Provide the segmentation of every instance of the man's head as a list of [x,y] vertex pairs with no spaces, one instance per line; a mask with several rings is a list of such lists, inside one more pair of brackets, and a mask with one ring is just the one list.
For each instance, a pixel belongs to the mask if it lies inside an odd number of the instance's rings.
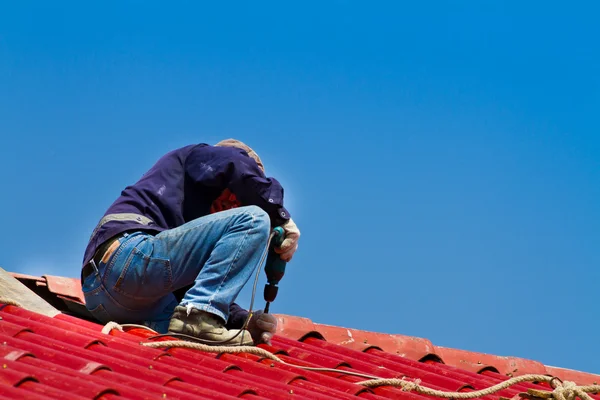
[[[211,209],[211,213],[227,210],[233,208],[240,207],[242,204],[238,201],[236,197],[229,189],[225,189],[221,195],[212,203]],[[235,139],[225,139],[216,144],[215,146],[224,147],[232,147],[244,150],[258,165],[264,174],[264,167],[260,158],[254,150],[244,143]]]
[[238,140],[234,139],[226,139],[217,143],[215,146],[224,147],[232,147],[241,149],[245,151],[251,158],[255,160],[261,170],[264,172],[264,166],[259,156],[254,150],[244,143]]

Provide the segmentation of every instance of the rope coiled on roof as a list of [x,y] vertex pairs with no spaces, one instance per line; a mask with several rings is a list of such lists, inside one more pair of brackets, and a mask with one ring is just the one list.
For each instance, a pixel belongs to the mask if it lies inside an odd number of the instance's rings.
[[252,354],[276,361],[276,362],[285,363],[284,361],[272,353],[259,347],[253,346],[215,346],[199,343],[195,343],[182,340],[171,340],[173,341],[149,342],[142,342],[141,345],[146,347],[155,348],[173,347],[193,349],[206,352],[234,354],[245,353]]
[[142,346],[153,348],[185,348],[214,353],[238,354],[243,353],[251,354],[269,359],[279,363],[295,367],[306,370],[320,372],[333,372],[365,378],[373,380],[379,378],[374,376],[356,372],[340,370],[331,368],[311,367],[303,366],[287,362],[283,360],[267,350],[254,346],[216,346],[182,340],[171,340],[173,341],[149,342],[140,342]]
[[[533,389],[528,389],[527,394],[541,399],[572,400],[578,398],[582,400],[595,400],[587,393],[600,393],[600,385],[587,385],[579,386],[575,383],[570,381],[562,381],[558,378],[546,375],[530,374],[511,378],[505,381],[487,388],[470,392],[459,392],[443,391],[430,388],[421,385],[421,380],[410,381],[402,379],[386,379],[355,372],[331,368],[319,368],[302,366],[286,362],[267,350],[254,346],[214,346],[182,340],[173,340],[157,342],[140,342],[142,346],[153,348],[187,348],[205,352],[234,354],[245,353],[256,355],[284,364],[307,370],[323,372],[332,372],[368,378],[370,380],[356,382],[356,384],[370,388],[385,386],[399,387],[404,391],[409,392],[413,391],[422,394],[440,398],[456,400],[472,399],[487,396],[524,382],[542,382],[550,384],[552,391]],[[102,333],[109,334],[112,329],[123,330],[122,326],[111,321],[103,328]],[[151,329],[143,326],[138,326],[142,328]]]
[[553,387],[552,391],[533,389],[528,389],[528,394],[535,397],[560,400],[572,400],[578,397],[584,400],[594,400],[586,393],[596,393],[600,392],[600,385],[596,385],[578,386],[575,382],[566,381],[562,382],[560,379],[551,376],[535,374],[529,374],[512,378],[500,383],[484,389],[470,392],[449,392],[437,390],[422,386],[420,380],[410,381],[399,379],[379,379],[357,382],[357,384],[372,388],[382,386],[392,386],[401,387],[403,391],[414,391],[418,393],[441,398],[450,399],[472,399],[487,396],[508,388],[514,385],[526,382],[543,382],[548,383]]

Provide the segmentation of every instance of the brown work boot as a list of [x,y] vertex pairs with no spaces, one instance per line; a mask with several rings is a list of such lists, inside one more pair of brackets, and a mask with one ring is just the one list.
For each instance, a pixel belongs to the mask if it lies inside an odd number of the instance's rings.
[[205,343],[209,344],[229,346],[242,345],[254,345],[250,332],[246,330],[230,330],[226,329],[220,317],[205,311],[191,308],[189,315],[186,307],[177,305],[171,318],[169,326],[169,332],[185,334],[203,340],[210,341],[216,343]]

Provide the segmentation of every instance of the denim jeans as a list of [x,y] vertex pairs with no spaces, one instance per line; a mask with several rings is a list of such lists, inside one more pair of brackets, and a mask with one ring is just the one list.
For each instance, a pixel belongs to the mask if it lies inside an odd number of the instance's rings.
[[120,240],[120,245],[107,261],[96,266],[98,270],[84,279],[83,288],[87,307],[95,318],[105,323],[111,321],[122,323],[142,323],[162,333],[166,332],[172,312],[178,303],[172,291],[194,284],[185,294],[180,305],[189,306],[212,313],[227,321],[229,314],[229,308],[254,272],[267,249],[270,226],[269,216],[260,207],[248,206],[211,214],[191,221],[176,228],[164,231],[156,235],[140,232],[126,234]]

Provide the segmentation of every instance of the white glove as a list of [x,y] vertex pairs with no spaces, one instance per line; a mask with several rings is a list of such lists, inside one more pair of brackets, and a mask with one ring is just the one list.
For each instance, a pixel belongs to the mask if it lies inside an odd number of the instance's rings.
[[277,328],[277,319],[271,314],[265,314],[262,309],[254,312],[248,324],[247,328],[253,339],[255,345],[257,344],[264,343],[270,345],[272,338],[276,332]]
[[300,236],[300,232],[293,220],[289,219],[282,227],[284,230],[285,239],[280,247],[274,249],[276,253],[280,254],[280,258],[286,262],[292,261],[291,260],[298,247],[298,241]]

